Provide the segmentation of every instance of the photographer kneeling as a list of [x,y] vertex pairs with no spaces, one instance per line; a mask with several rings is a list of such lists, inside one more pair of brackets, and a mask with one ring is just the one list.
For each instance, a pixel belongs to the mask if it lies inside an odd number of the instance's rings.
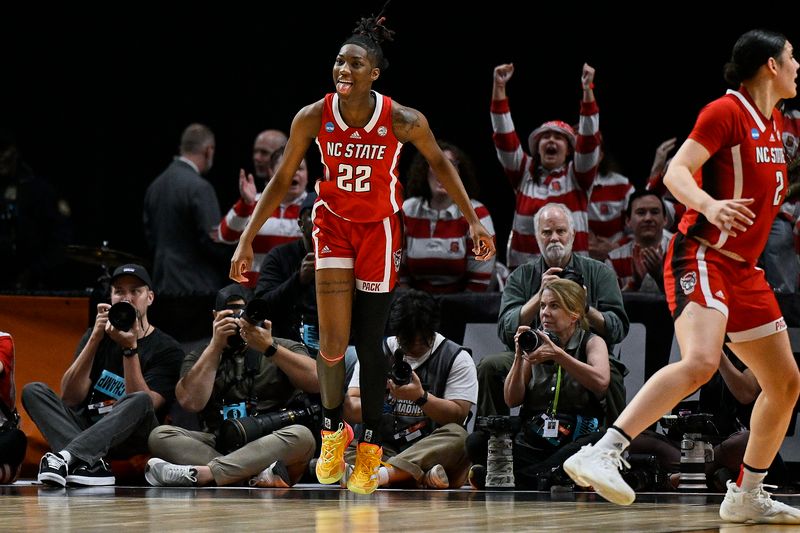
[[[539,316],[543,331],[533,331],[527,326],[519,326],[515,338],[515,358],[504,385],[504,399],[509,407],[522,406],[520,413],[521,428],[513,440],[514,475],[516,488],[538,489],[569,455],[578,451],[581,446],[599,439],[598,429],[604,418],[603,400],[610,382],[609,353],[603,338],[588,331],[585,314],[586,304],[585,289],[572,280],[556,279],[546,283],[541,295]],[[489,431],[477,430],[467,438],[467,452],[475,465],[486,465]],[[470,481],[478,489],[483,483],[473,472]],[[538,338],[532,347],[524,341],[534,332]],[[482,427],[480,418],[476,426]]]
[[[200,354],[193,352],[186,356],[181,369],[181,378],[176,387],[176,396],[184,410],[200,413],[202,431],[191,431],[175,426],[162,425],[152,431],[148,443],[154,458],[149,461],[145,475],[148,482],[155,486],[181,486],[228,485],[248,480],[252,487],[289,487],[300,479],[315,451],[315,439],[309,427],[296,423],[275,429],[276,424],[251,423],[266,421],[268,414],[279,414],[281,409],[294,407],[294,401],[306,393],[317,393],[319,389],[315,363],[302,343],[271,337],[271,323],[246,307],[247,295],[239,285],[233,284],[220,289],[216,298],[212,341]],[[271,416],[270,420],[312,422],[291,417]],[[231,426],[242,430],[220,431]],[[257,419],[238,420],[258,414]],[[246,316],[238,318],[244,308]]]

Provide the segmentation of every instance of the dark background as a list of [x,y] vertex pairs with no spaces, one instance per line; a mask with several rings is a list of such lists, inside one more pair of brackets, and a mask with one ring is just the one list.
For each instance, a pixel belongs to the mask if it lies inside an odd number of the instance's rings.
[[[51,180],[71,205],[76,244],[98,245],[106,239],[111,248],[149,257],[141,226],[141,209],[145,188],[175,156],[181,131],[190,121],[208,124],[217,136],[216,161],[208,178],[216,187],[223,213],[236,201],[238,168],[251,169],[251,145],[256,134],[267,127],[287,130],[296,111],[333,90],[331,67],[339,47],[360,16],[379,11],[381,3],[359,1],[318,6],[308,3],[151,5],[115,4],[109,11],[34,5],[24,13],[8,14],[0,41],[6,66],[0,89],[3,104],[0,125],[15,130],[23,158],[40,174]],[[483,2],[472,10],[455,1],[396,0],[388,9],[387,26],[397,31],[395,42],[384,46],[390,65],[374,88],[425,113],[435,134],[464,148],[478,166],[482,199],[494,218],[502,260],[515,198],[494,155],[489,114],[493,66],[512,61],[517,69],[507,88],[517,129],[523,139],[543,121],[558,118],[574,124],[578,115],[581,70],[584,60],[597,69],[595,84],[603,134],[623,173],[638,187],[644,185],[656,146],[669,137],[685,138],[701,106],[724,92],[721,69],[738,34],[760,26],[784,32],[792,43],[798,41],[796,4],[775,8],[763,3],[745,12],[712,7],[702,14],[692,5],[641,3],[631,9],[567,2],[544,6],[537,2]],[[314,145],[309,155],[310,181],[320,175],[319,157]],[[409,145],[400,165],[405,170],[415,150]]]

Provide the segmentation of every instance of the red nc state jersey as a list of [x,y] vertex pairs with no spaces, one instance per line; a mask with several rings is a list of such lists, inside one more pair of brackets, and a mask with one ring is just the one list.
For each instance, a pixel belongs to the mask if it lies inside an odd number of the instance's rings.
[[765,245],[774,219],[786,193],[787,171],[781,134],[782,119],[778,109],[773,110],[771,117],[764,117],[743,88],[741,92],[729,90],[726,95],[710,103],[701,111],[694,128],[689,137],[703,145],[712,156],[695,177],[701,187],[714,199],[754,198],[754,202],[747,207],[756,214],[751,227],[734,238],[707,221],[704,216],[693,210],[688,210],[681,220],[679,231],[734,258],[755,264]]
[[402,144],[394,135],[392,127],[392,99],[373,91],[376,103],[373,115],[367,124],[362,128],[351,127],[345,123],[339,109],[339,98],[335,92],[325,95],[321,126],[317,139],[324,168],[324,180],[317,182],[316,189],[319,197],[333,213],[343,218],[358,222],[372,222],[379,221],[399,211],[403,202],[402,186],[398,178],[398,165]]

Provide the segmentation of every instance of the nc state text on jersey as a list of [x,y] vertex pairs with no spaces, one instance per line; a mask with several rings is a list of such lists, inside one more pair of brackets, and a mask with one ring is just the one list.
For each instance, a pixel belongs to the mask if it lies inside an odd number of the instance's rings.
[[327,142],[327,155],[334,157],[338,157],[373,160],[380,160],[384,158],[386,147],[385,145],[364,144],[332,142]]
[[755,147],[756,153],[756,163],[771,163],[784,164],[785,162],[784,152],[783,148],[769,147],[759,147]]

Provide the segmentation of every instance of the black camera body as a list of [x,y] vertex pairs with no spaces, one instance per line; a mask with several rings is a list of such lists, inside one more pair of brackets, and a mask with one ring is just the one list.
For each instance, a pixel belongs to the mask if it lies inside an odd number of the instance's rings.
[[285,409],[274,412],[257,414],[241,418],[231,418],[224,420],[220,427],[216,447],[224,453],[228,454],[255,440],[284,427],[295,424],[301,424],[309,426],[317,426],[321,418],[322,408],[317,404],[310,404],[305,407],[297,409]]
[[[267,319],[269,312],[269,305],[264,299],[253,299],[242,310],[238,308],[233,311],[232,318],[243,318],[253,325],[259,326]],[[227,342],[228,346],[236,350],[240,349],[245,346],[245,341],[241,337],[240,332],[240,328],[237,327],[236,333],[228,337]]]
[[[526,353],[531,353],[538,349],[542,345],[543,341],[534,330],[526,330],[519,335],[518,342],[521,350]],[[557,335],[547,330],[538,330],[543,332],[555,345],[559,347],[561,346],[561,342]]]
[[403,386],[408,384],[411,382],[413,370],[409,363],[404,360],[405,353],[402,349],[398,348],[394,353],[392,357],[392,362],[387,377],[393,381],[396,386]]
[[579,286],[584,287],[585,283],[582,274],[576,270],[568,267],[565,267],[557,274],[560,278],[572,281],[578,284]]
[[509,433],[516,434],[520,429],[522,424],[519,416],[490,415],[488,416],[478,416],[475,420],[475,428],[484,431],[491,433]]
[[680,435],[687,434],[711,434],[715,435],[717,432],[713,424],[713,415],[708,413],[681,413],[677,415],[665,415],[661,418],[660,422],[663,427],[671,431],[674,431]]
[[656,490],[662,490],[666,489],[669,483],[669,475],[663,471],[655,455],[647,454],[629,454],[628,461],[630,468],[622,472],[622,477],[635,491]]
[[108,319],[112,326],[118,330],[127,332],[133,327],[138,315],[136,308],[130,303],[126,301],[121,301],[114,304],[109,308],[108,315]]

